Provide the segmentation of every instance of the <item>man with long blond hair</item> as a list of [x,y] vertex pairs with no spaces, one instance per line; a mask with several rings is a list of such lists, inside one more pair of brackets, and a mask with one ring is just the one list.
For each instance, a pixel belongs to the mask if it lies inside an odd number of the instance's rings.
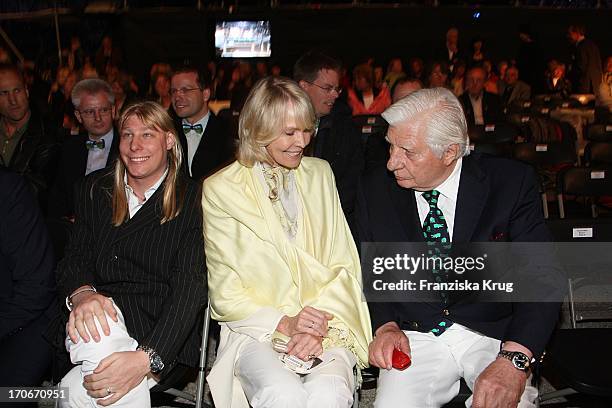
[[62,385],[70,389],[69,407],[100,405],[150,407],[149,388],[164,378],[176,365],[193,365],[197,362],[199,341],[194,330],[199,312],[206,302],[206,292],[199,187],[181,172],[182,154],[172,120],[163,108],[155,102],[141,102],[126,108],[119,119],[119,159],[113,169],[100,170],[87,177],[77,190],[75,206],[76,214],[74,228],[65,257],[59,267],[59,289],[66,297],[66,306],[70,312],[67,325],[66,347],[75,366],[62,380]]

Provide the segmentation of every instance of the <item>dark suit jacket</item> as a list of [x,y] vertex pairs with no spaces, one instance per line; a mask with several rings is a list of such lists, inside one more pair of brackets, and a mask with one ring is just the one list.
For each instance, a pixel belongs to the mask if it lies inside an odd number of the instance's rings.
[[153,348],[160,355],[166,366],[164,373],[177,362],[192,365],[197,364],[199,352],[199,337],[198,316],[206,303],[207,295],[203,245],[200,188],[193,182],[183,177],[177,186],[177,196],[185,195],[182,210],[176,218],[160,225],[163,190],[163,184],[140,209],[133,218],[115,228],[111,223],[111,197],[113,174],[108,168],[93,173],[80,182],[76,191],[76,220],[65,256],[58,268],[58,283],[60,295],[67,296],[79,287],[88,284],[93,285],[101,293],[112,298],[122,311],[128,331],[139,344]]
[[56,297],[53,251],[40,210],[28,186],[22,177],[0,168],[0,337],[0,341],[13,332],[26,326],[48,309],[51,303]]
[[329,162],[335,177],[337,187],[342,207],[350,227],[354,232],[354,212],[358,182],[364,167],[364,157],[360,133],[353,122],[350,108],[345,102],[337,100],[330,114],[321,118],[318,131],[314,140],[313,155]]
[[[206,127],[193,159],[191,170],[192,170],[191,178],[198,181],[212,174],[216,171],[228,164],[235,158],[235,148],[234,143],[225,123],[210,111],[210,116]],[[180,143],[183,150],[183,170],[185,174],[189,176],[187,150],[187,140],[182,127],[182,119],[175,116],[175,123],[179,136]]]
[[573,82],[575,86],[575,92],[580,93],[597,93],[602,79],[602,64],[600,52],[598,47],[591,39],[585,39],[577,44],[572,67],[573,77]]
[[[498,236],[510,241],[538,242],[550,240],[550,235],[545,225],[535,175],[531,167],[509,160],[473,154],[464,158],[461,172],[452,241],[458,243],[496,241]],[[445,308],[450,312],[449,319],[493,338],[515,341],[530,349],[536,358],[540,355],[557,321],[559,303],[534,304],[530,303],[473,303],[457,301],[445,307],[442,303],[371,303],[370,308],[374,330],[388,321],[396,321],[402,329],[429,331],[441,319]],[[358,199],[358,212],[359,238],[361,242],[424,242],[414,191],[399,187],[393,177],[383,167],[364,176]]]
[[[494,124],[504,120],[500,98],[495,94],[483,91],[482,109],[483,111],[484,124]],[[468,127],[472,127],[475,126],[474,110],[468,93],[466,90],[459,98],[464,110]]]
[[[88,153],[86,142],[89,138],[87,134],[83,133],[67,139],[63,144],[56,178],[50,194],[49,205],[49,216],[54,217],[72,217],[74,214],[74,189],[77,182],[84,178],[87,166]],[[115,128],[112,144],[105,167],[111,165],[118,156],[119,134]]]

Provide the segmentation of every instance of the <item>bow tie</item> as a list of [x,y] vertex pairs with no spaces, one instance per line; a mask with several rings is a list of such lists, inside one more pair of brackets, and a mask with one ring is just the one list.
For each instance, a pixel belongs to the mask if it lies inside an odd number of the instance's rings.
[[104,149],[105,147],[105,143],[104,139],[101,139],[97,141],[89,140],[86,141],[86,146],[88,150],[91,150],[96,148],[100,149]]
[[201,134],[203,133],[203,128],[202,124],[198,124],[192,125],[185,123],[183,125],[183,129],[184,133],[187,133],[191,131],[195,131],[196,133]]

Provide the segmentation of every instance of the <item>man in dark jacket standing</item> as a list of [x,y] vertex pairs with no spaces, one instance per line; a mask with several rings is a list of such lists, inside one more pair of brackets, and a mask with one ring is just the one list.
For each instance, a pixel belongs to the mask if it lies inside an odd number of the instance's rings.
[[572,67],[573,83],[577,93],[596,93],[601,82],[602,76],[602,63],[599,48],[592,40],[585,38],[586,31],[584,26],[580,25],[571,25],[568,29],[568,37],[575,46],[575,50],[573,54],[573,62]]

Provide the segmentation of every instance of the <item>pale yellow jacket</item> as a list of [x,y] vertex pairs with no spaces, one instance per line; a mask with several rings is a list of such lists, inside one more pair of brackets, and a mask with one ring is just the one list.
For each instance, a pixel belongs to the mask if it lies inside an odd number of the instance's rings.
[[233,370],[242,343],[249,338],[267,341],[283,315],[295,316],[304,306],[311,306],[335,315],[330,322],[330,338],[324,341],[324,347],[344,346],[356,355],[360,367],[366,366],[368,345],[372,337],[367,306],[362,297],[360,262],[355,245],[341,208],[332,172],[327,162],[313,158],[303,158],[295,173],[301,208],[300,223],[295,242],[291,242],[283,230],[266,192],[254,171],[236,162],[208,178],[203,185],[204,232],[209,291],[213,318],[221,322],[221,338],[217,358],[208,380],[217,408],[249,406]]

